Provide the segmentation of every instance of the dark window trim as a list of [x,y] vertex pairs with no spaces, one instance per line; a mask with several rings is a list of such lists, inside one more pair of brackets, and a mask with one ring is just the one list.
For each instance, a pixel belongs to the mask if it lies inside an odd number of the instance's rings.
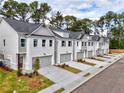
[[53,40],[49,40],[49,45],[51,48],[53,44]]
[[61,46],[64,47],[66,46],[66,41],[61,41]]
[[77,40],[77,45],[78,47],[79,43]]
[[72,45],[72,41],[68,41],[68,46],[71,47]]
[[6,40],[4,38],[3,42],[4,48],[6,45]]
[[45,47],[46,45],[46,40],[44,38],[42,41],[42,47]]
[[34,47],[37,47],[38,45],[38,39],[34,39],[33,43]]
[[84,46],[84,42],[82,42],[82,46]]
[[21,47],[25,47],[26,45],[26,39],[23,39],[22,37],[21,42]]

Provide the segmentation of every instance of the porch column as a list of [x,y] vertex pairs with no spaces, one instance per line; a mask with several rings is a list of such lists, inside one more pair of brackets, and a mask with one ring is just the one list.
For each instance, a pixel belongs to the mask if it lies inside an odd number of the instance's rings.
[[25,71],[30,73],[31,71],[32,73],[32,61],[31,48],[32,44],[31,43],[31,39],[32,38],[28,37],[26,43],[27,41],[26,46],[26,58],[25,67]]

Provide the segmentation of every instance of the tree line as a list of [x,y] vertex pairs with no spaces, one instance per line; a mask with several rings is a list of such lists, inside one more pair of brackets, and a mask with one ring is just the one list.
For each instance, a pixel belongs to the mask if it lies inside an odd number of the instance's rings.
[[[49,20],[49,25],[51,25],[51,26],[64,29],[76,32],[82,31],[86,34],[88,34],[93,31],[90,29],[94,29],[96,34],[100,34],[98,33],[103,32],[104,32],[106,29],[110,37],[110,48],[124,48],[124,37],[123,39],[124,31],[124,12],[120,13],[116,13],[112,11],[108,11],[105,15],[101,16],[98,20],[92,20],[88,18],[86,18],[80,19],[74,16],[70,15],[63,16],[63,14],[59,11],[52,12],[52,8],[46,3],[39,3],[38,1],[34,1],[28,4],[24,2],[19,2],[12,0],[7,0],[9,1],[5,1],[0,10],[0,14],[4,17],[10,18],[13,19],[19,19],[20,21],[29,22],[29,20],[31,20],[36,24],[41,24],[39,23],[45,24],[46,19],[48,22]],[[48,14],[52,14],[49,16],[48,18]]]

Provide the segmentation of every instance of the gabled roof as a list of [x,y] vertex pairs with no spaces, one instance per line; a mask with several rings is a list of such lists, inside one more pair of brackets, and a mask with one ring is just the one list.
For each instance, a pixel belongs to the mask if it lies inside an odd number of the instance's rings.
[[15,29],[15,31],[20,32],[27,34],[30,34],[31,33],[38,28],[41,24],[36,24],[32,23],[24,22],[18,20],[14,20],[9,18],[3,18],[11,27]]
[[92,40],[95,41],[99,41],[100,39],[101,38],[97,35],[92,35]]
[[69,38],[74,39],[78,39],[82,38],[83,34],[80,32],[74,32],[70,31]]
[[57,31],[62,32],[69,33],[70,31],[63,29],[57,28],[50,26],[48,27],[53,31]]

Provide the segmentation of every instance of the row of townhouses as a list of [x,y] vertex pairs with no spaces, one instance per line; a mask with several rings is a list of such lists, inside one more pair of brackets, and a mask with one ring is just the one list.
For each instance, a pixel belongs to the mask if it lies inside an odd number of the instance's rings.
[[40,24],[36,24],[23,22],[6,18],[1,18],[0,23],[0,54],[1,58],[3,57],[10,65],[10,67],[16,70],[18,67],[19,66],[25,71],[32,71],[32,66],[37,58],[41,59],[40,60],[40,66],[41,68],[44,67],[51,65],[58,64],[71,61],[74,61],[78,59],[89,58],[99,55],[107,54],[109,51],[109,38],[106,36],[91,35],[85,34],[83,32],[76,32],[68,31],[61,29],[55,28],[48,26],[44,26]]

